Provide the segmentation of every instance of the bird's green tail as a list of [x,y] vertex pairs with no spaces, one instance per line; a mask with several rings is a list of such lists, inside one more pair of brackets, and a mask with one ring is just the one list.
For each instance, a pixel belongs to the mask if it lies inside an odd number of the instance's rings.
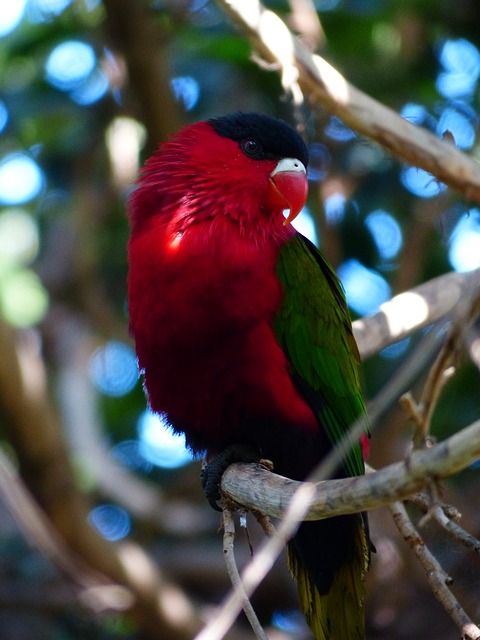
[[341,565],[335,573],[331,585],[326,593],[321,594],[314,581],[300,560],[292,541],[288,545],[288,564],[293,577],[297,580],[299,596],[302,612],[316,639],[321,640],[364,640],[364,612],[363,605],[366,593],[365,581],[369,563],[369,543],[365,529],[359,518],[359,523],[355,530],[355,552],[348,561]]

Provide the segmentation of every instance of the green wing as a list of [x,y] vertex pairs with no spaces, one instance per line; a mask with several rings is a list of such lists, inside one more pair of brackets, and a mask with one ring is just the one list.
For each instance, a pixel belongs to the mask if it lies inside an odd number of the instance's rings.
[[[288,359],[292,369],[292,374],[305,398],[316,412],[320,422],[333,446],[337,445],[357,418],[366,414],[357,369],[358,351],[352,332],[351,323],[342,286],[334,271],[314,245],[299,233],[280,250],[277,273],[284,290],[284,300],[275,320],[274,329],[278,340]],[[344,459],[344,467],[349,475],[360,475],[365,472],[360,442],[347,452]]]

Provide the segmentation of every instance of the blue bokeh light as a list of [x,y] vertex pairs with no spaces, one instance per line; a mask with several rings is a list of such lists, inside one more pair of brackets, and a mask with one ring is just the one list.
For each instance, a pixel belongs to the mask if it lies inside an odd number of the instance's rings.
[[449,260],[453,268],[459,272],[466,272],[480,267],[480,209],[472,208],[469,212],[464,214],[458,221],[452,232],[450,239],[449,252]]
[[125,440],[115,445],[110,452],[111,456],[122,464],[134,470],[144,473],[149,473],[153,467],[152,463],[145,459],[140,450],[140,444],[138,440]]
[[444,42],[439,53],[439,58],[440,62],[445,69],[449,71],[461,71],[478,76],[480,72],[480,53],[476,46],[466,39],[460,38],[461,39],[451,40],[449,39]]
[[446,190],[446,185],[440,182],[428,172],[422,169],[415,167],[406,167],[401,170],[400,178],[402,183],[406,189],[415,195],[422,198],[430,198],[438,195]]
[[88,518],[90,523],[94,526],[101,536],[110,541],[117,541],[127,536],[131,529],[131,520],[129,514],[124,508],[111,504],[102,504],[91,510]]
[[26,0],[3,0],[0,6],[0,37],[4,37],[13,31],[19,25],[23,18],[26,6]]
[[324,131],[325,135],[334,140],[338,142],[348,142],[356,137],[356,133],[351,129],[344,124],[338,117],[334,116],[330,116],[330,117]]
[[380,257],[385,260],[389,260],[395,257],[401,249],[403,243],[401,227],[392,215],[383,210],[379,209],[372,212],[366,217],[365,222],[373,237],[377,247]]
[[439,60],[444,69],[438,76],[436,86],[440,94],[448,98],[452,99],[472,95],[480,73],[480,52],[472,43],[465,39],[458,39],[454,40],[448,39],[442,45],[438,53]]
[[44,184],[44,179],[42,171],[34,160],[26,154],[21,152],[13,152],[4,157],[0,164],[0,204],[13,205],[25,203],[33,199],[38,196],[42,189]]
[[171,80],[171,86],[174,94],[177,101],[182,103],[186,111],[192,110],[196,105],[198,101],[200,93],[200,87],[198,81],[194,78],[190,76],[179,76],[181,77],[176,77]]
[[34,11],[37,16],[38,14],[46,19],[60,15],[72,2],[72,0],[30,0],[30,4],[29,9]]
[[192,458],[192,453],[185,447],[185,439],[183,435],[176,435],[168,426],[161,416],[147,410],[140,417],[137,428],[140,445],[139,450],[146,460],[159,467],[170,469],[177,468],[191,462]]
[[473,93],[476,83],[476,79],[468,74],[462,73],[442,72],[438,74],[435,84],[438,92],[447,99],[457,99],[468,96]]
[[7,108],[4,102],[0,100],[0,132],[4,129],[8,121],[8,117],[9,117]]
[[82,106],[85,106],[93,103],[99,100],[107,91],[109,87],[109,81],[107,76],[102,69],[95,69],[78,87],[70,92],[70,96],[73,101]]
[[91,379],[98,390],[106,395],[116,397],[124,395],[131,391],[137,383],[138,377],[138,370],[136,358],[132,349],[127,345],[119,341],[112,340],[105,345],[95,350],[90,359],[90,367],[89,365]]
[[379,352],[380,357],[390,360],[396,359],[406,353],[411,343],[411,337],[409,336],[393,344],[386,347]]
[[295,636],[300,635],[306,630],[306,624],[305,619],[298,609],[287,611],[274,611],[272,618],[272,624],[279,629],[289,635]]
[[324,201],[324,213],[327,224],[334,225],[344,221],[347,200],[344,194],[337,192],[335,192]]
[[330,163],[330,153],[326,145],[319,143],[312,143],[308,149],[309,156],[308,175],[308,179],[312,181],[320,181],[325,177]]
[[400,116],[418,126],[423,126],[434,131],[436,127],[435,118],[429,113],[425,106],[415,103],[406,103],[400,111]]
[[339,277],[345,289],[348,304],[354,311],[360,315],[367,315],[375,312],[379,306],[388,300],[391,296],[391,289],[388,283],[379,273],[364,266],[357,259],[349,259],[340,265],[337,271]]
[[475,142],[476,116],[473,110],[466,104],[453,104],[446,107],[441,114],[437,127],[437,132],[442,138],[447,130],[452,134],[456,146],[461,149],[466,150],[471,148]]
[[74,40],[69,40],[58,45],[52,50],[45,64],[46,76],[47,81],[55,87],[64,91],[71,91],[77,89],[85,81],[95,68],[96,62],[95,52],[91,46],[83,42]]

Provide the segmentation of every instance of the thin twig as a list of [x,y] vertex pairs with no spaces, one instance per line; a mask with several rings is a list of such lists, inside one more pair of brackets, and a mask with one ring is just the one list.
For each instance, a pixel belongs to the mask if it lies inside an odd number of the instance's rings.
[[425,570],[432,592],[461,630],[465,639],[476,640],[480,639],[480,628],[472,622],[458,602],[449,588],[453,580],[445,572],[436,559],[431,553],[409,518],[405,508],[401,502],[394,502],[389,508],[397,528]]
[[245,614],[257,639],[260,640],[268,640],[268,639],[259,621],[251,603],[244,589],[235,560],[234,552],[235,526],[233,513],[224,503],[223,508],[223,527],[224,531],[223,540],[223,551],[227,569],[234,592],[238,593],[242,601],[242,607]]
[[[410,392],[402,397],[402,403],[408,414],[416,426],[413,442],[416,449],[429,446],[428,436],[432,416],[444,385],[454,372],[460,351],[463,347],[472,325],[480,316],[480,289],[477,284],[472,296],[462,303],[457,311],[441,350],[430,371],[423,389],[420,400],[417,404]],[[396,525],[426,571],[430,586],[435,596],[462,631],[465,638],[480,639],[480,630],[468,617],[449,589],[452,581],[443,571],[439,563],[429,551],[410,520],[403,505],[399,502],[392,504],[389,508]],[[437,477],[429,480],[430,506],[420,522],[420,526],[428,520],[433,519],[458,542],[470,549],[480,552],[480,542],[461,528],[458,524],[450,520],[438,500],[438,492]]]
[[480,541],[472,535],[467,532],[455,522],[452,521],[447,515],[441,504],[435,504],[430,507],[429,512],[434,520],[457,542],[461,544],[470,550],[480,553]]
[[416,404],[411,394],[403,397],[403,404],[407,409],[417,428],[414,438],[414,447],[426,446],[432,415],[444,386],[455,372],[460,351],[464,346],[471,327],[480,315],[480,288],[477,284],[470,298],[463,301],[455,312],[455,316],[440,352],[431,368],[421,395],[420,401]]
[[[273,564],[284,548],[286,540],[292,536],[298,524],[303,518],[313,494],[313,485],[308,483],[301,483],[299,487],[289,504],[284,518],[281,522],[275,534],[263,543],[254,557],[244,570],[241,577],[245,592],[249,597],[271,569]],[[237,591],[233,591],[226,599],[222,605],[219,614],[196,636],[195,640],[221,640],[232,625],[242,606],[242,595]],[[256,465],[266,474],[270,474],[261,465]]]
[[276,530],[269,517],[263,513],[252,509],[252,513],[263,530],[266,536],[270,536],[274,535]]
[[[410,503],[417,507],[422,513],[427,513],[431,506],[431,501],[430,497],[425,493],[420,492],[406,498],[405,501]],[[448,519],[455,521],[459,520],[461,516],[460,512],[453,505],[442,503],[438,503],[438,505],[446,515]]]

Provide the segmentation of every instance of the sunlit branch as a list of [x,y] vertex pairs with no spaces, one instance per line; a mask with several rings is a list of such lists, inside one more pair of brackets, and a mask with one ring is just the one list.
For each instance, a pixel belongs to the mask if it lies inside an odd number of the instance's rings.
[[341,118],[346,124],[359,133],[377,142],[403,161],[428,171],[441,181],[463,193],[469,199],[480,201],[480,164],[460,151],[447,139],[442,139],[402,118],[399,114],[373,99],[352,85],[333,67],[318,55],[312,55],[291,33],[283,21],[274,13],[264,8],[258,0],[216,0],[220,6],[251,44],[254,50],[268,63],[276,67],[282,78],[282,85],[295,91],[297,83],[310,102],[318,102],[331,113]]
[[389,345],[398,341],[429,325],[453,311],[461,301],[469,298],[472,294],[480,281],[480,269],[465,273],[452,272],[438,277],[396,296],[381,306],[379,311],[371,316],[356,320],[353,324],[354,333],[362,358],[365,359]]
[[416,403],[410,391],[400,399],[416,427],[416,432],[413,439],[414,445],[418,447],[426,445],[432,415],[444,386],[448,380],[455,372],[460,353],[467,341],[471,328],[480,316],[480,286],[477,282],[471,296],[466,296],[460,300],[453,314],[454,318],[443,344],[442,348],[430,370],[421,395],[420,401]]
[[[430,478],[444,478],[454,474],[467,467],[480,457],[480,419],[442,442],[428,449],[414,451],[407,460],[390,465],[380,470],[365,476],[335,480],[321,481],[312,486],[312,501],[305,518],[310,520],[374,509],[413,494],[420,490]],[[302,483],[285,478],[267,471],[259,465],[236,464],[229,466],[222,478],[222,491],[229,498],[248,508],[257,509],[273,517],[281,517],[285,515],[286,508],[295,492]]]
[[[480,456],[480,420],[440,444],[430,449],[415,451],[409,459],[363,477],[324,481],[316,483],[300,483],[273,474],[259,465],[232,464],[222,476],[222,491],[230,499],[250,508],[259,509],[272,516],[283,516],[276,533],[260,547],[250,563],[242,573],[242,581],[248,598],[268,572],[284,546],[284,541],[290,537],[295,529],[295,523],[306,518],[317,519],[366,510],[390,503],[414,493],[431,478],[448,476],[466,467]],[[230,628],[242,606],[242,596],[234,591],[224,602],[218,615],[197,635],[196,640],[220,640]],[[465,633],[469,630],[468,619],[463,628]]]

